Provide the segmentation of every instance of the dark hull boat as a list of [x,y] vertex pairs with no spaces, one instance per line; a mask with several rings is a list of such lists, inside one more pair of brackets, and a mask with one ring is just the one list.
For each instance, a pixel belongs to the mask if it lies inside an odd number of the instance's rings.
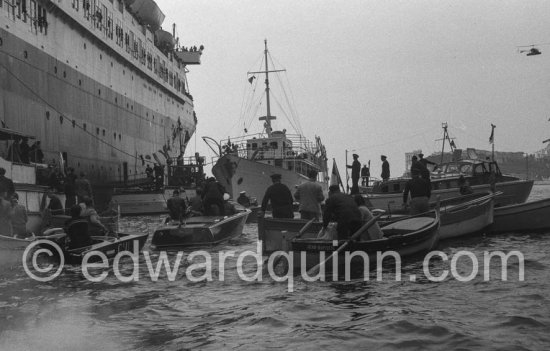
[[[64,250],[64,258],[66,263],[73,264],[81,264],[85,255],[90,252],[102,252],[109,260],[114,258],[119,253],[123,251],[128,251],[133,252],[135,243],[137,243],[138,250],[141,250],[147,241],[148,233],[131,234],[125,233],[119,233],[118,237],[96,236],[92,237],[93,244],[82,248],[68,250]],[[97,254],[90,257],[90,262],[98,261],[100,257]]]
[[192,217],[185,220],[180,224],[175,222],[161,227],[154,232],[151,244],[153,248],[158,249],[176,247],[195,247],[215,245],[241,235],[248,216],[251,210],[245,210],[234,215],[225,217],[221,216],[202,216]]
[[[329,262],[326,266],[327,270],[336,265],[341,266],[345,265],[362,267],[366,259],[360,256],[366,254],[370,264],[376,263],[377,255],[392,251],[396,252],[401,258],[429,251],[436,247],[439,239],[439,227],[440,223],[439,216],[427,217],[425,216],[405,219],[386,225],[381,228],[384,234],[384,238],[367,241],[353,241],[334,259],[338,262]],[[309,269],[323,261],[322,252],[326,259],[342,245],[347,241],[343,240],[336,241],[306,238],[289,239],[283,234],[284,246],[285,251],[293,252],[293,265],[294,269],[301,268],[305,262],[305,268]],[[345,258],[346,255],[354,256],[348,263]],[[302,263],[302,256],[306,257]]]
[[498,207],[495,208],[493,224],[489,230],[494,233],[509,232],[538,231],[550,229],[550,198],[513,205]]

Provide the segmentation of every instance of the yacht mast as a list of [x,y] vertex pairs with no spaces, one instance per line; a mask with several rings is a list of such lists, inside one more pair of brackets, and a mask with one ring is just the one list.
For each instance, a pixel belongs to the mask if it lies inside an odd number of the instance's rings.
[[283,69],[281,70],[269,70],[268,59],[267,39],[265,39],[264,42],[265,47],[264,51],[265,59],[265,71],[252,72],[248,72],[248,74],[265,74],[265,84],[266,102],[267,108],[266,115],[259,118],[260,121],[265,121],[264,126],[267,133],[268,137],[271,137],[272,131],[271,121],[277,118],[271,115],[270,106],[270,97],[269,78],[268,74],[270,73],[287,71]]

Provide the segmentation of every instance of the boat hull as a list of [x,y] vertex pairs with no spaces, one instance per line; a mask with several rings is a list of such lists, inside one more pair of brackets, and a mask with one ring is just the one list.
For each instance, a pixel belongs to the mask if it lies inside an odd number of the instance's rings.
[[[502,206],[512,204],[522,203],[526,201],[531,191],[533,184],[533,180],[518,180],[514,181],[496,183],[496,191],[500,191],[503,193],[495,198],[495,206],[499,205]],[[392,212],[401,210],[402,200],[403,193],[380,193],[374,194],[370,193],[365,195],[373,208],[384,209]],[[459,189],[455,187],[445,189],[433,190],[430,200],[435,201],[439,195],[441,200],[450,199],[459,195]],[[489,184],[471,186],[475,193],[485,193],[491,190]]]
[[11,237],[0,235],[0,268],[13,267],[21,264],[22,262],[23,253],[27,247],[32,241],[31,240],[19,239]]
[[550,199],[544,199],[540,200],[495,208],[494,220],[489,230],[494,233],[509,232],[534,231],[538,231],[550,229]]
[[238,236],[242,234],[243,229],[250,211],[246,210],[231,216],[226,217],[218,216],[204,216],[192,217],[184,220],[182,224],[168,225],[162,226],[154,232],[151,244],[155,249],[178,247],[196,247],[216,245]]
[[[436,247],[439,239],[439,217],[420,217],[403,220],[381,228],[384,233],[384,237],[380,239],[367,241],[354,241],[331,262],[324,267],[328,270],[335,266],[363,267],[367,260],[358,255],[366,254],[369,262],[369,269],[377,260],[377,255],[392,251],[397,253],[401,258],[429,251]],[[293,256],[293,265],[295,269],[304,267],[308,269],[320,263],[323,259],[323,253],[326,259],[343,244],[343,240],[337,241],[302,238],[290,240],[283,235],[287,251],[292,252]],[[355,256],[349,260],[345,259],[346,254]]]
[[[270,176],[273,174],[281,174],[281,182],[294,191],[296,186],[308,181],[307,177],[297,172],[261,162],[246,159],[233,154],[229,154],[221,157],[212,168],[212,172],[218,182],[225,187],[226,192],[230,194],[233,199],[237,199],[241,191],[245,191],[249,197],[254,198],[261,202],[267,188],[273,184]],[[328,188],[325,183],[320,183],[325,194]]]
[[441,210],[440,240],[443,240],[482,232],[493,223],[493,211],[494,205],[493,199],[488,199],[480,203],[470,205],[472,206],[455,211],[452,208],[448,210]]
[[[135,243],[137,244],[138,250],[141,250],[147,241],[148,233],[131,234],[125,233],[119,233],[118,238],[101,236],[101,237],[94,236],[92,238],[96,243],[88,247],[71,250],[64,250],[65,262],[71,264],[81,264],[85,255],[90,252],[102,252],[108,260],[112,259],[119,253],[123,251],[133,252]],[[94,262],[99,260],[101,256],[95,255],[90,257],[89,262]]]

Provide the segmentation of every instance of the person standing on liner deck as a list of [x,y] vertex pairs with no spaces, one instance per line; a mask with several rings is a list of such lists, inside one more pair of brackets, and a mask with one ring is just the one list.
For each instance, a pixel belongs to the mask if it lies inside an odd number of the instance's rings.
[[308,220],[313,218],[318,221],[321,217],[321,204],[324,199],[324,196],[322,188],[320,184],[316,182],[318,172],[315,170],[310,170],[308,173],[309,180],[306,182],[299,185],[293,197],[300,203],[299,208],[301,219],[306,219]]
[[351,168],[352,172],[352,182],[351,195],[359,193],[358,183],[360,176],[361,165],[357,158],[360,157],[356,154],[353,154],[353,158],[354,160],[351,165],[347,165],[347,168]]
[[267,188],[262,201],[261,207],[261,211],[258,215],[262,217],[267,208],[267,204],[271,202],[273,218],[294,218],[293,207],[293,198],[290,189],[285,185],[280,182],[282,178],[281,174],[273,174],[271,177],[273,184]]
[[410,210],[410,214],[413,215],[429,211],[429,199],[431,195],[431,189],[430,184],[427,180],[420,177],[420,172],[416,169],[411,170],[412,178],[408,180],[405,186],[403,193],[403,207],[406,208],[407,206],[407,201],[410,193],[411,199],[409,203]]
[[387,181],[390,177],[390,166],[386,156],[385,155],[381,155],[382,166],[382,170],[381,177],[384,182]]

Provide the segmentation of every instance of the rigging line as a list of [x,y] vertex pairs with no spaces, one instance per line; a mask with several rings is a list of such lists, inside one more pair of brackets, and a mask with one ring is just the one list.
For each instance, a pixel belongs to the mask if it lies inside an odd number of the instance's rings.
[[292,120],[288,117],[288,115],[282,106],[279,100],[276,95],[274,97],[275,101],[281,110],[281,111],[285,116],[289,123],[296,132],[298,132],[295,125]]
[[[34,95],[45,104],[58,114],[59,114],[62,119],[72,122],[72,120],[67,117],[48,102],[36,93],[21,80],[6,68],[7,67],[0,62],[0,66],[1,66],[11,75],[17,80]],[[135,159],[141,159],[133,155],[121,149],[120,149],[104,140],[96,136],[92,133],[84,129],[80,125],[75,122],[75,126],[91,136],[92,138],[96,139],[118,151],[131,157]]]
[[[286,80],[286,84],[284,83],[282,78],[278,75],[277,76],[278,81],[282,91],[283,91],[288,106],[289,112],[293,119],[296,126],[294,130],[300,134],[303,134],[298,111],[297,110],[293,92],[287,72],[283,72]],[[274,62],[275,60],[281,68],[283,65],[275,58],[270,55],[270,59],[272,60],[272,65],[276,66]],[[290,100],[285,87],[286,85],[290,93]]]

